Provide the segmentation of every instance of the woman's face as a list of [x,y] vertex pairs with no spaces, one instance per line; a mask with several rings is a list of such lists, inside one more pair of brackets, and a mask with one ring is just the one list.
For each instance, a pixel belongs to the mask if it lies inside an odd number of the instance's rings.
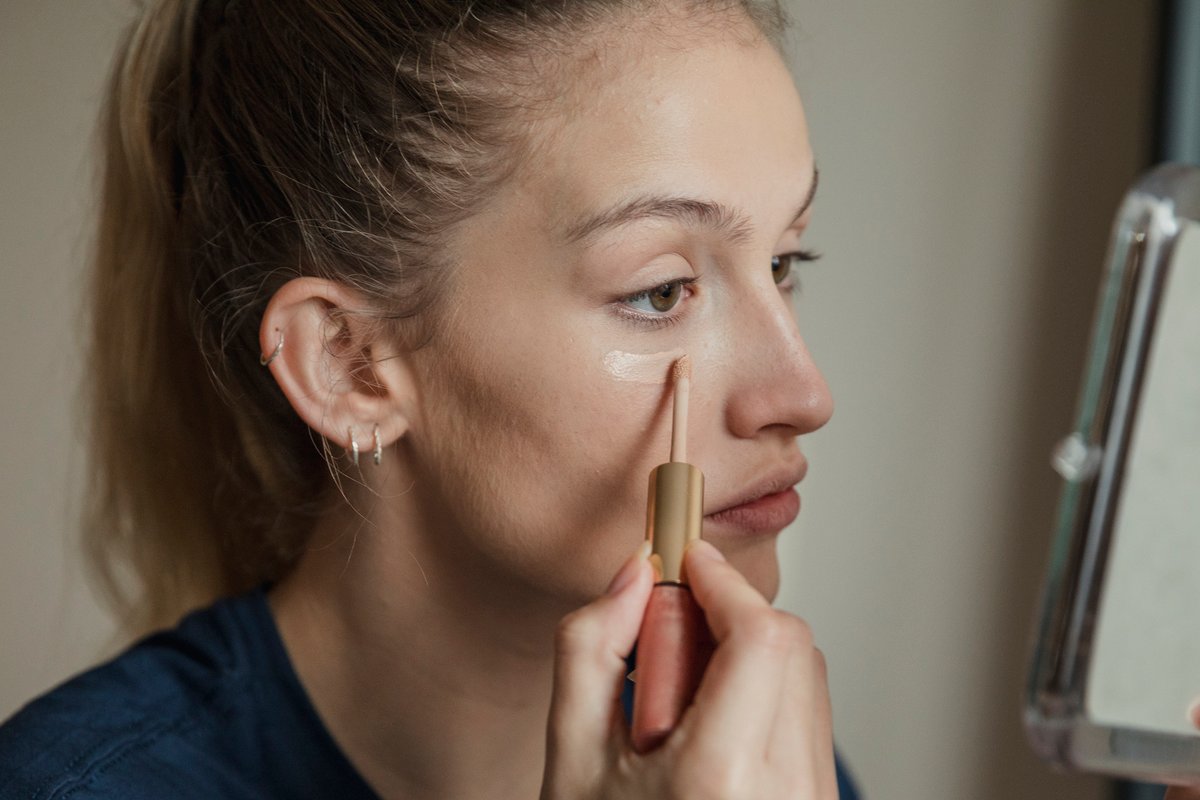
[[[669,458],[672,363],[686,352],[693,366],[687,458],[705,473],[705,514],[729,506],[773,476],[792,474],[787,487],[805,466],[796,437],[824,425],[833,411],[829,392],[797,329],[792,292],[798,281],[798,259],[773,257],[800,251],[816,174],[803,111],[790,74],[770,43],[714,25],[664,43],[656,31],[622,32],[586,58],[571,92],[535,130],[538,145],[526,166],[461,233],[448,313],[440,337],[415,355],[422,405],[405,441],[420,471],[422,502],[455,541],[452,548],[535,590],[578,604],[599,593],[645,534],[648,475]],[[779,585],[774,530],[754,532],[706,517],[703,532],[770,599]]]

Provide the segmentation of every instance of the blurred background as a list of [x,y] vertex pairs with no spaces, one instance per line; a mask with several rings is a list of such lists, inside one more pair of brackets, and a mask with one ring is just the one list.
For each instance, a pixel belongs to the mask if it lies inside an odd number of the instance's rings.
[[[1020,726],[1023,676],[1059,483],[1048,462],[1052,446],[1070,429],[1109,225],[1124,190],[1162,152],[1159,102],[1164,48],[1182,3],[1051,0],[914,0],[905,4],[856,0],[792,0],[794,66],[822,176],[809,243],[826,256],[802,277],[801,328],[834,393],[836,412],[829,426],[801,441],[811,463],[800,522],[783,536],[784,587],[778,604],[809,619],[829,661],[838,745],[868,798],[895,800],[1064,800],[1133,797],[1138,790],[1093,777],[1058,773],[1033,758]],[[84,581],[77,532],[82,451],[75,403],[81,363],[79,305],[90,237],[93,129],[104,76],[120,29],[134,11],[127,0],[0,0],[0,392],[0,716],[123,645]]]

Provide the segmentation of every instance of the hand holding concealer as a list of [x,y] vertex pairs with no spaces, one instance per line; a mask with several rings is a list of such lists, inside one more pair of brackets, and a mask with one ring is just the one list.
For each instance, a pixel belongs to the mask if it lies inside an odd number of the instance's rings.
[[641,629],[656,579],[644,546],[620,569],[605,595],[566,616],[559,628],[541,800],[657,800],[663,797],[752,797],[758,800],[836,800],[838,793],[832,738],[832,724],[824,662],[802,620],[774,608],[711,543],[699,539],[683,556],[694,599],[703,611],[716,645],[693,701],[661,746],[644,754],[636,752],[620,701],[628,656]]
[[[825,663],[804,621],[774,608],[715,547],[699,538],[703,484],[698,470],[686,462],[686,366],[677,365],[672,460],[652,471],[647,519],[648,538],[616,574],[604,595],[565,617],[559,627],[541,800],[581,800],[599,797],[632,800],[664,797],[741,796],[772,800],[836,800],[838,794]],[[638,651],[633,723],[627,726],[621,704],[627,658],[637,641]],[[737,787],[728,784],[731,776],[739,776]]]

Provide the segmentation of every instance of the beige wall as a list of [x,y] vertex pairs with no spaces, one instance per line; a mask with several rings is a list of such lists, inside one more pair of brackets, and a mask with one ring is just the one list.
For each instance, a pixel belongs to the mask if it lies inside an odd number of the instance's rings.
[[0,337],[0,610],[0,717],[6,717],[20,702],[92,661],[112,629],[83,584],[74,527],[82,478],[80,441],[72,415],[81,360],[77,309],[87,243],[82,239],[92,167],[89,148],[102,79],[126,5],[110,0],[0,1]]
[[1056,0],[923,0],[905,3],[801,0],[796,65],[823,176],[811,241],[829,253],[810,274],[801,326],[832,387],[837,409],[829,425],[804,444],[811,461],[797,539],[791,540],[783,604],[809,618],[829,659],[839,742],[874,797],[913,800],[964,798],[1099,798],[1093,781],[1054,774],[1031,757],[1021,734],[1019,709],[1028,639],[1059,484],[1047,461],[1054,442],[1070,429],[1097,281],[1112,214],[1147,149],[1153,4]]
[[[823,177],[811,242],[827,255],[806,277],[802,327],[833,388],[837,409],[831,424],[804,442],[812,464],[799,528],[786,537],[783,605],[809,618],[830,661],[838,741],[871,797],[898,800],[1100,798],[1098,780],[1054,774],[1030,756],[1019,729],[1022,673],[1057,487],[1046,460],[1054,440],[1068,429],[1110,214],[1146,154],[1152,4],[1055,0],[924,0],[909,3],[797,0],[796,66]],[[94,660],[111,629],[82,584],[72,526],[80,480],[78,439],[70,415],[81,356],[74,312],[82,269],[90,129],[104,68],[127,4],[113,0],[0,2],[0,329],[3,333],[0,480],[0,715]]]

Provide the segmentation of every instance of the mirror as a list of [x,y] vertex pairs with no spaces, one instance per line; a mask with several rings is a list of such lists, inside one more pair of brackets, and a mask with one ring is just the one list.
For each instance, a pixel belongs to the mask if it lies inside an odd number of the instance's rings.
[[1025,709],[1026,730],[1039,755],[1060,766],[1168,783],[1200,779],[1200,733],[1188,712],[1200,698],[1200,168],[1168,164],[1150,171],[1128,192],[1118,212],[1097,307],[1074,431],[1057,448],[1051,460],[1064,480],[1030,666]]

